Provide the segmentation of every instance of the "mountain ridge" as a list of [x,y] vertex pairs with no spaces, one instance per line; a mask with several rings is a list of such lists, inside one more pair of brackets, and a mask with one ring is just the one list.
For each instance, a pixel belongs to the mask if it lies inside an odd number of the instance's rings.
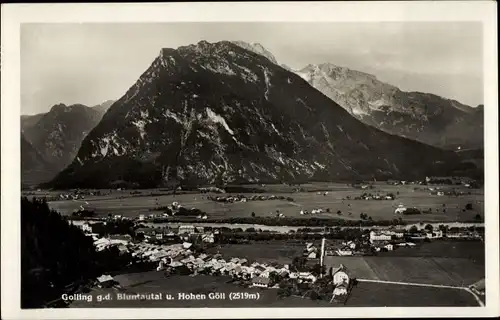
[[[127,181],[137,186],[152,187],[179,181],[186,183],[246,183],[251,182],[323,179],[327,180],[377,177],[418,176],[430,172],[450,169],[459,158],[454,154],[389,134],[363,124],[334,102],[310,86],[301,78],[265,57],[229,41],[211,43],[201,41],[195,45],[182,46],[176,49],[162,48],[150,66],[119,100],[111,106],[97,126],[85,137],[74,161],[49,184],[54,187],[93,186],[108,186],[117,181]],[[417,160],[412,155],[416,150],[421,157]],[[369,163],[367,157],[373,157]]]
[[[21,116],[21,127],[22,137],[40,156],[32,156],[31,159],[38,159],[40,168],[47,167],[48,172],[61,171],[72,162],[78,150],[83,139],[100,120],[104,112],[107,107],[102,105],[96,106],[99,108],[94,108],[79,104],[67,105],[60,103],[52,106],[48,112],[30,116]],[[30,174],[27,173],[23,176],[32,183],[45,182],[44,179],[41,180],[36,177],[44,178],[50,175],[38,175],[30,179]],[[29,147],[25,146],[24,150],[29,153],[32,153]]]
[[[393,85],[378,80],[375,75],[328,63],[315,65],[310,64],[302,69],[295,72],[311,85],[331,99],[337,102],[351,114],[365,123],[389,133],[401,136],[442,148],[454,148],[460,145],[464,147],[482,147],[482,132],[477,130],[477,126],[482,127],[483,123],[482,118],[474,116],[478,110],[454,100],[441,97],[435,94],[412,91],[404,91]],[[466,126],[462,125],[465,122],[470,122]]]

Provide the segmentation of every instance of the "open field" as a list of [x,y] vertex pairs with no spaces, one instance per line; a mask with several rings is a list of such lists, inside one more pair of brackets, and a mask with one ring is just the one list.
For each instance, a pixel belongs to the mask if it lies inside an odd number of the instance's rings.
[[[394,209],[400,204],[410,207],[414,206],[422,210],[432,209],[432,213],[417,215],[402,215],[404,221],[468,221],[473,220],[476,214],[484,215],[484,199],[483,190],[471,190],[463,188],[464,193],[471,191],[472,195],[463,195],[458,197],[430,195],[428,191],[415,191],[414,188],[424,186],[403,185],[395,186],[383,184],[378,184],[375,189],[367,190],[354,189],[342,184],[317,185],[315,189],[330,190],[328,195],[318,194],[314,192],[280,193],[285,196],[294,198],[294,203],[282,200],[252,201],[244,203],[221,203],[208,200],[205,195],[195,193],[172,195],[161,195],[160,190],[141,190],[142,195],[136,195],[132,196],[128,190],[122,191],[112,190],[110,194],[96,197],[89,197],[85,200],[67,200],[53,201],[49,203],[52,208],[64,214],[69,214],[81,205],[91,210],[95,210],[98,215],[117,214],[134,218],[140,214],[146,214],[155,213],[150,210],[158,206],[165,206],[177,201],[187,208],[195,207],[208,213],[209,219],[217,219],[235,217],[250,217],[251,213],[255,212],[257,216],[270,216],[278,210],[287,217],[298,217],[307,219],[313,215],[300,215],[300,210],[309,210],[321,208],[330,208],[331,213],[325,213],[313,216],[320,218],[330,218],[359,219],[360,213],[366,213],[375,220],[388,220],[400,217],[394,214]],[[365,192],[384,194],[390,192],[399,194],[395,200],[345,200],[348,196],[352,198],[360,195]],[[467,203],[472,203],[474,210],[461,211]],[[280,191],[285,191],[289,186],[276,186],[275,195]],[[443,190],[452,187],[443,185]],[[38,196],[50,194],[41,192]],[[268,196],[274,192],[266,192]],[[57,195],[52,191],[50,195]],[[160,194],[151,196],[150,194]]]
[[444,307],[461,306],[459,307],[479,306],[474,297],[469,293],[463,290],[442,288],[424,287],[409,286],[393,284],[359,282],[353,289],[345,307]]
[[[99,307],[106,308],[119,307],[123,308],[146,307],[174,307],[181,308],[192,307],[196,308],[205,307],[244,307],[248,308],[257,307],[333,307],[338,306],[324,301],[313,301],[309,299],[303,299],[296,297],[290,297],[283,299],[277,298],[277,290],[270,289],[244,288],[231,283],[227,283],[230,277],[219,277],[200,275],[194,277],[188,276],[177,276],[165,277],[162,272],[151,271],[141,273],[127,274],[116,276],[115,278],[124,288],[123,292],[115,289],[96,289],[91,292],[93,296],[92,302],[80,301],[73,302],[70,306],[77,308]],[[144,301],[136,300],[120,301],[115,298],[117,293],[125,293],[129,294],[142,293],[161,293],[165,294],[172,294],[176,300]],[[235,300],[231,301],[229,298],[229,292],[259,293],[260,297],[258,300]],[[179,293],[191,293],[195,294],[202,293],[208,295],[206,300],[177,300],[178,296]],[[213,300],[207,299],[210,292],[226,293],[225,300]],[[99,294],[106,294],[111,293],[113,300],[109,301],[97,302],[95,296]]]
[[409,257],[332,257],[325,257],[325,265],[334,267],[343,264],[351,271],[354,277],[363,279],[431,284],[457,286],[467,286],[476,282],[485,277],[485,273],[484,266],[479,265],[468,259],[463,258]]
[[445,241],[434,241],[413,247],[401,247],[396,250],[387,252],[379,252],[377,256],[382,257],[423,257],[446,258],[452,258],[467,259],[474,262],[476,264],[485,266],[485,250],[484,243],[480,241],[459,241],[447,240]]

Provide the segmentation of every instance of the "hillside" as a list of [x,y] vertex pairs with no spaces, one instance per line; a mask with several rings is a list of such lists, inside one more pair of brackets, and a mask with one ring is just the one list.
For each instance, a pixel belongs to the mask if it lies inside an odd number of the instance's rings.
[[[22,116],[22,129],[25,138],[43,159],[46,163],[50,163],[51,167],[58,172],[63,169],[72,162],[79,148],[84,137],[95,127],[102,117],[103,113],[101,110],[87,107],[83,105],[75,105],[67,106],[63,104],[59,104],[52,107],[49,112],[42,114],[28,117],[24,117],[24,126]],[[42,168],[46,164],[41,164]]]
[[418,178],[426,174],[451,172],[459,161],[454,152],[447,152],[413,141],[388,134],[360,122],[341,107],[311,86],[299,76],[277,65],[264,56],[227,41],[212,43],[202,41],[197,44],[171,49],[162,49],[151,65],[125,95],[113,104],[97,126],[85,138],[75,160],[48,185],[55,187],[105,187],[118,180],[129,181],[133,186],[149,187],[168,184],[176,180],[184,183],[249,182],[267,182],[315,180],[347,180],[355,178]]
[[48,181],[54,177],[57,174],[51,164],[47,162],[39,152],[28,142],[23,134],[21,134],[21,183],[22,187],[25,187],[42,182]]
[[453,100],[443,98],[433,94],[418,92],[405,92],[394,86],[380,81],[373,75],[327,63],[316,65],[309,65],[296,72],[310,84],[341,106],[364,123],[390,133],[405,137],[438,147],[450,149],[454,149],[460,146],[464,148],[483,148],[483,113],[482,108],[473,108]]

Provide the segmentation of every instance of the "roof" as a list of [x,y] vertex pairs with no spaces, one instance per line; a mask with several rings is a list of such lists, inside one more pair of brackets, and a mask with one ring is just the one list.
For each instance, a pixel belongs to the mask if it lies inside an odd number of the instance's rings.
[[252,280],[253,283],[268,284],[270,283],[270,279],[269,278],[261,277],[254,277]]
[[332,275],[336,274],[337,272],[342,271],[346,273],[347,274],[349,274],[349,270],[342,264],[339,264],[341,265],[337,268],[332,269]]
[[103,275],[99,277],[98,276],[97,280],[102,283],[103,282],[112,281],[115,279],[109,275]]

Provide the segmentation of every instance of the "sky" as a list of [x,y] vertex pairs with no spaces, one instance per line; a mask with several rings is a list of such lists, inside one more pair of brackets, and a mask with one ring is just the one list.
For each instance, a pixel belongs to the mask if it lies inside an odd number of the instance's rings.
[[261,23],[189,23],[176,23],[75,23],[25,24],[21,25],[21,114],[34,114],[48,111],[55,103],[73,104],[78,103],[93,106],[111,99],[119,99],[149,66],[162,48],[174,48],[202,41],[238,40],[260,43],[274,54],[279,63],[299,70],[307,65],[327,62],[376,75],[379,80],[398,86],[401,90],[428,92],[459,101],[474,107],[483,103],[483,81],[482,24],[475,22],[311,22],[289,23],[277,22]]

